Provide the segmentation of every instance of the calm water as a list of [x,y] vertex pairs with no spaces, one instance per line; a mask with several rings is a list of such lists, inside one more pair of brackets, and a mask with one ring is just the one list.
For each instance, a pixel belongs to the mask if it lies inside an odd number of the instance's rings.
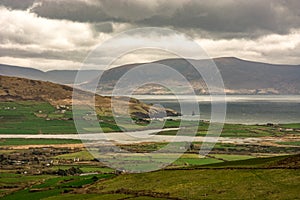
[[[300,123],[300,96],[298,95],[289,96],[289,95],[284,96],[266,95],[232,95],[226,97],[227,107],[226,122],[229,123],[255,124],[278,123],[293,123],[297,122]],[[168,95],[162,96],[163,95],[155,96],[143,95],[145,96],[135,96],[139,99],[147,103],[159,104],[165,107],[171,108],[179,112],[181,112],[179,104],[175,97],[175,96]],[[211,111],[210,96],[198,96],[197,99],[199,105],[200,111],[200,118],[203,120],[209,120]],[[188,110],[184,115],[191,115],[194,109],[191,105]],[[183,101],[189,106],[189,96],[185,96]]]

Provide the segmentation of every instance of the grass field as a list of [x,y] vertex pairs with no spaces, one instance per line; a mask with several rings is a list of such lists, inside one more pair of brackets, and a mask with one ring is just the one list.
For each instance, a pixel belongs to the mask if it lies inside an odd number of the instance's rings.
[[[58,110],[47,102],[27,101],[18,101],[16,102],[0,102],[0,134],[60,134],[77,133],[77,132],[73,119],[72,110],[66,110],[63,114]],[[112,119],[112,117],[103,117],[105,120],[99,123],[105,132],[116,132],[121,130],[115,123]],[[83,127],[81,131],[95,132],[99,132],[98,124],[96,128],[91,122],[89,127]],[[89,123],[85,122],[85,125]]]
[[[0,102],[0,134],[51,134],[62,133],[66,134],[71,133],[77,133],[74,123],[71,108],[62,113],[61,111],[46,102],[28,101],[18,101],[14,102]],[[224,137],[253,137],[276,136],[281,136],[287,133],[279,130],[279,128],[286,129],[300,129],[300,124],[288,124],[278,125],[278,127],[257,125],[225,124],[221,136]],[[109,116],[98,116],[99,120],[99,123],[95,123],[84,121],[83,126],[80,131],[93,133],[94,132],[100,132],[99,124],[104,132],[118,132],[122,130],[137,130],[146,126],[147,122],[140,123],[137,125],[128,124],[128,119],[119,118],[118,120],[119,124],[117,125],[113,117]],[[197,136],[206,136],[209,123],[205,122],[201,122],[198,124],[192,121],[186,121],[181,123],[183,123],[185,127],[194,126],[198,126]],[[163,128],[176,128],[180,126],[181,120],[166,120]],[[177,131],[163,131],[157,134],[160,135],[173,135],[177,134]],[[161,128],[161,122],[157,122],[153,121],[152,128],[158,127]],[[294,131],[289,131],[288,133],[298,134],[300,132]],[[84,116],[86,114],[79,111],[80,117]],[[78,121],[79,125],[81,123],[79,119]],[[84,108],[82,112],[85,112]]]
[[76,164],[78,165],[57,165],[53,167],[50,168],[53,170],[63,169],[62,170],[70,169],[71,167],[75,167],[80,169],[84,173],[90,173],[94,172],[105,173],[111,173],[115,171],[116,170],[114,170],[110,168],[97,166],[89,165],[80,165]]
[[293,123],[291,124],[280,124],[281,127],[286,128],[291,128],[300,129],[300,123]]
[[143,174],[134,174],[117,177],[116,179],[97,184],[96,189],[102,192],[116,191],[118,189],[140,191],[148,191],[166,194],[166,196],[177,197],[184,199],[199,199],[203,198],[210,199],[239,199],[241,196],[244,199],[292,199],[298,197],[298,185],[300,174],[300,172],[295,170],[218,170],[203,170],[185,171],[182,170],[178,171],[165,171]]
[[237,155],[221,154],[212,154],[209,156],[211,156],[218,159],[222,159],[226,161],[244,160],[250,159],[255,157],[252,156],[246,155]]
[[37,200],[44,199],[48,197],[59,195],[63,193],[69,192],[75,189],[76,188],[81,188],[86,185],[91,184],[101,179],[101,180],[108,179],[112,178],[115,175],[111,174],[103,174],[101,175],[80,176],[76,176],[60,177],[50,178],[44,181],[43,183],[35,185],[29,188],[19,191],[13,193],[4,197],[3,198],[3,199],[10,200],[15,200],[19,199],[28,200]]
[[176,165],[180,166],[187,165],[205,165],[210,164],[223,162],[217,159],[211,158],[186,158],[182,157],[184,158],[180,158],[173,163],[172,165]]
[[94,158],[87,150],[83,150],[83,151],[72,153],[60,155],[55,157],[55,158],[60,159],[70,159],[79,158],[80,160],[87,161],[94,159]]
[[290,142],[278,142],[278,144],[286,145],[299,146],[300,146],[300,141],[292,141]]
[[[198,166],[216,163],[221,163],[225,161],[244,160],[254,158],[254,156],[244,155],[239,155],[217,154],[213,154],[205,158],[201,157],[197,154],[193,153],[185,153],[176,160],[171,166],[188,166],[186,165]],[[72,160],[75,158],[79,158],[83,161],[89,161],[95,159],[88,151],[84,150],[79,152],[61,155],[54,158],[59,159],[67,159]],[[136,161],[148,163],[149,162],[149,158],[139,154],[130,153],[127,157],[124,152],[121,158],[114,160],[122,163],[130,160],[132,161]],[[152,156],[150,160],[163,162],[173,157],[175,158],[176,154],[167,153],[169,154],[160,154]],[[103,153],[102,157],[110,159],[114,155],[104,155]],[[90,173],[93,170],[97,171],[95,167],[87,167]],[[72,166],[67,166],[57,167],[56,168],[66,169]],[[86,166],[82,168],[79,166],[80,169],[87,172],[87,170],[85,170]],[[102,168],[97,170],[102,172]],[[107,170],[110,171],[112,170]]]
[[[48,103],[44,102],[27,101],[25,102],[21,101],[19,102],[0,102],[0,124],[1,122],[0,130],[0,134],[38,134],[45,133],[43,134],[52,133],[76,133],[76,129],[72,120],[60,120],[61,115],[54,115],[56,109]],[[63,116],[69,118],[73,116],[70,111],[67,111]],[[52,118],[51,120],[47,120],[47,116]],[[46,117],[37,117],[44,114]]]
[[216,143],[211,153],[207,158],[199,157],[199,152],[202,142],[194,142],[193,149],[188,151],[177,159],[178,154],[176,150],[169,152],[154,154],[150,157],[143,154],[155,151],[160,149],[166,145],[166,143],[149,143],[129,145],[121,145],[120,148],[125,149],[128,153],[123,152],[121,155],[114,153],[100,153],[96,151],[94,156],[89,153],[89,151],[85,150],[79,152],[61,155],[54,157],[57,159],[67,159],[72,160],[75,158],[79,158],[83,161],[88,161],[93,160],[95,155],[99,159],[108,159],[112,162],[119,163],[119,165],[132,162],[139,162],[143,163],[156,162],[170,163],[170,159],[174,158],[175,162],[171,166],[204,165],[214,163],[218,163],[226,161],[244,160],[249,159],[255,158],[255,155],[263,155],[263,154],[271,156],[273,154],[279,155],[286,154],[293,154],[299,152],[299,147],[293,146],[288,146],[284,147],[280,146],[271,146],[249,145],[246,144],[240,145],[221,143]]
[[0,188],[2,188],[0,194],[0,198],[2,199],[1,197],[2,195],[10,193],[15,190],[19,190],[31,185],[38,184],[38,183],[43,181],[52,177],[53,176],[45,175],[38,176],[30,175],[26,176],[24,175],[11,173],[5,172],[1,172],[0,175]]
[[[251,137],[257,137],[276,136],[281,136],[285,134],[284,132],[279,131],[279,129],[262,125],[251,125],[231,124],[224,124],[224,126],[222,132],[220,136],[223,137],[240,137],[244,138]],[[208,127],[208,123],[201,123],[198,128],[198,132],[197,132],[196,136],[206,136],[207,134]],[[178,131],[162,131],[157,135],[176,135]]]
[[[174,169],[171,168],[153,172],[137,174],[125,174],[117,176],[113,174],[103,174],[82,176],[57,176],[41,175],[35,176],[4,173],[0,174],[0,186],[13,186],[20,187],[20,183],[24,189],[12,193],[1,198],[11,200],[18,199],[31,200],[44,199],[48,200],[89,199],[93,200],[100,199],[127,199],[134,200],[139,199],[143,200],[160,199],[236,199],[272,199],[297,199],[300,179],[300,171],[296,169],[288,169],[287,166],[295,166],[295,163],[299,162],[299,155],[289,156],[290,155],[265,158],[253,158],[252,156],[215,154],[209,155],[215,158],[200,158],[194,154],[184,154],[177,162],[179,167],[185,162],[189,162],[190,166],[181,167]],[[107,168],[78,164],[73,166],[80,168],[84,172],[89,172],[100,171]],[[62,166],[54,166],[53,169],[68,169],[74,165],[64,165]],[[87,156],[87,151],[77,153],[77,155]],[[63,158],[70,158],[75,155],[65,154]],[[112,171],[103,171],[101,172],[111,173]],[[275,169],[271,167],[283,167]],[[226,161],[217,160],[221,158]],[[7,191],[0,191],[2,194]]]
[[[271,166],[277,166],[277,164],[281,161],[286,159],[290,157],[289,155],[283,155],[285,156],[280,156],[264,157],[252,158],[243,160],[234,160],[226,162],[220,163],[216,163],[204,166],[200,166],[202,167],[209,168],[267,168]],[[193,166],[189,167],[191,168],[195,167]]]
[[[281,157],[263,158],[257,158],[241,161],[242,160],[215,164],[207,165],[205,169],[177,170],[166,170],[141,174],[128,174],[116,177],[116,178],[95,184],[89,187],[91,193],[96,191],[101,194],[106,193],[120,193],[146,195],[144,196],[157,197],[187,199],[277,199],[297,199],[300,179],[300,171],[295,169],[257,169],[263,166],[277,165],[284,160],[292,158],[298,160],[300,156],[279,156]],[[236,167],[234,169],[222,169],[226,166]],[[239,169],[239,167],[247,167],[250,169]],[[212,169],[206,169],[211,166]],[[223,168],[216,170],[219,167]]]
[[[132,197],[134,197],[133,195],[119,194],[86,194],[82,195],[78,194],[65,194],[67,195],[62,195],[50,197],[43,200],[72,200],[76,199],[81,200],[87,200],[85,199],[92,200],[102,200],[100,199],[107,200],[113,200],[130,199],[135,199]],[[147,200],[149,199],[150,200],[154,198],[150,198],[146,197],[147,198],[139,198],[142,200],[142,199]]]
[[[0,169],[0,196],[7,195],[1,198],[10,200],[19,199],[26,200],[45,199],[49,200],[80,199],[105,199],[109,200],[126,199],[134,200],[171,199],[298,199],[300,176],[298,157],[290,156],[284,154],[292,154],[299,153],[299,141],[277,143],[288,146],[270,145],[230,144],[217,143],[211,153],[205,157],[199,157],[198,153],[202,142],[194,142],[192,148],[164,170],[139,174],[114,174],[115,170],[107,167],[95,160],[93,156],[86,150],[78,149],[68,152],[76,152],[60,155],[56,154],[48,155],[46,159],[58,161],[49,167],[44,164],[25,165],[6,162],[7,155],[13,154],[13,150],[0,150],[4,167]],[[37,102],[0,102],[0,134],[38,134],[77,133],[73,120],[65,120],[72,117],[71,110],[61,114],[54,107],[47,103]],[[123,151],[120,159],[114,154],[99,154],[99,159],[109,158],[119,166],[130,166],[135,167],[139,162],[141,170],[159,163],[165,163],[165,158],[176,157],[175,153],[165,152],[152,156],[142,156],[143,154],[161,149],[167,143],[145,143],[143,144],[119,145],[124,149],[131,152],[127,154]],[[273,136],[278,137],[290,134],[299,134],[300,124],[293,124],[270,126],[230,124],[225,124],[221,137],[258,137]],[[0,139],[0,146],[35,145],[68,144],[79,144],[81,140],[45,139]],[[61,170],[67,170],[73,167],[78,168],[84,173],[96,172],[100,174],[83,176],[69,176],[16,174],[32,169],[44,172],[55,172]],[[105,132],[114,132],[124,130],[134,130],[134,126],[125,124],[119,128],[112,117],[98,116],[100,125]],[[201,122],[198,127],[197,136],[205,136],[209,123]],[[175,128],[180,125],[180,121],[172,120],[167,120],[164,128]],[[99,132],[99,128],[93,125],[82,129],[88,132]],[[178,131],[165,131],[158,134],[167,135],[174,135]],[[174,148],[178,150],[184,144],[175,142]],[[258,157],[263,154],[272,155],[284,155],[275,157]],[[14,159],[20,159],[24,152],[20,151],[20,155]],[[187,128],[195,123],[186,123]],[[79,158],[80,162],[75,162],[73,158]],[[144,121],[141,126],[145,126]],[[294,129],[288,131],[284,129]]]
[[81,140],[63,139],[22,139],[14,138],[10,138],[8,139],[0,139],[0,146],[8,146],[25,145],[43,145],[60,144],[79,144],[83,142]]

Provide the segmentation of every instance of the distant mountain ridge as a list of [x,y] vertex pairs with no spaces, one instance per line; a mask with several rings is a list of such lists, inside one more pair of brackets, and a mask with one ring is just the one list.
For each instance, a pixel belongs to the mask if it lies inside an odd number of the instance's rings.
[[[226,94],[300,94],[300,65],[282,65],[248,61],[232,57],[213,58],[216,65],[219,69],[224,82]],[[11,76],[16,76],[39,80],[44,80],[64,84],[72,84],[76,76],[77,70],[59,70],[44,72],[30,68],[25,68],[13,66],[0,65],[0,75]],[[153,64],[157,63],[169,66],[176,70],[189,80],[198,94],[209,94],[206,85],[201,76],[190,64],[189,62],[183,59],[166,59],[153,62]],[[97,88],[100,94],[109,94],[120,77],[133,68],[142,64],[138,63],[134,64],[125,65],[110,69],[104,72],[99,83]],[[77,81],[82,83],[81,87],[88,90],[99,81],[97,75],[101,71],[95,70],[88,70],[80,73],[85,74],[81,80]],[[137,94],[166,94],[169,92],[161,87],[154,87],[150,86],[142,88],[137,91]],[[200,65],[210,61],[208,60],[192,60],[195,62],[199,62]],[[173,85],[175,80],[170,80]]]
[[[300,65],[279,65],[248,61],[247,61],[232,57],[225,57],[223,58],[217,58],[213,59],[221,74],[224,82],[226,94],[300,94]],[[191,84],[194,88],[197,94],[209,94],[207,87],[203,79],[196,69],[186,60],[182,59],[166,59],[151,63],[155,65],[156,63],[168,66],[174,69],[183,75]],[[109,93],[112,89],[119,78],[128,71],[142,64],[130,64],[110,69],[104,72],[101,78],[101,81],[98,85],[99,94]],[[166,94],[168,91],[161,87],[152,85],[140,89],[135,93],[140,94]],[[190,60],[200,65],[206,65],[212,62],[209,60]],[[95,85],[95,81],[99,80],[94,80],[87,84],[82,85],[87,89]],[[170,80],[170,84],[176,85],[176,80]],[[151,64],[148,69],[151,70]]]
[[[62,84],[72,85],[73,84],[78,72],[78,70],[53,70],[45,72],[42,71],[37,69],[24,67],[0,64],[0,75],[24,78],[35,80],[49,81],[52,82]],[[97,74],[102,71],[100,70],[82,70],[81,73],[80,79],[75,82],[82,83],[92,80],[90,79],[92,78],[96,78]]]
[[293,65],[271,64],[259,62],[247,61],[235,58],[217,58],[219,59],[214,59],[214,61],[218,67],[222,75],[226,89],[228,90],[227,93],[266,94],[300,94],[300,65]]

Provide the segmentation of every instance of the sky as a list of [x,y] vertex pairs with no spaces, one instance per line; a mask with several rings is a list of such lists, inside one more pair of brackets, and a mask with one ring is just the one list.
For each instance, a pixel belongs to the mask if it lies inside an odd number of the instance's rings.
[[[31,67],[46,71],[56,69],[79,69],[85,59],[97,46],[121,33],[135,28],[152,27],[166,28],[176,31],[177,35],[157,33],[150,36],[142,33],[137,36],[140,40],[168,41],[173,45],[177,45],[187,51],[192,51],[175,42],[178,37],[187,37],[198,43],[211,58],[218,57],[237,57],[242,59],[279,64],[300,64],[300,0],[221,0],[216,1],[200,0],[0,0],[0,63],[20,66]],[[172,55],[159,51],[152,51],[143,50],[123,56],[115,65],[130,63],[145,62],[167,58]],[[113,46],[107,50],[112,51],[118,47]],[[128,45],[128,41],[119,45]],[[107,55],[103,54],[104,61]],[[100,63],[99,68],[103,68]]]

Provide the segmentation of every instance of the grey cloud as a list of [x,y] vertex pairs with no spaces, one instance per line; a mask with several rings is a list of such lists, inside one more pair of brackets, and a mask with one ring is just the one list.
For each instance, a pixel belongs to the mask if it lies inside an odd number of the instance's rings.
[[48,18],[60,19],[64,19],[81,22],[103,22],[113,20],[110,16],[106,15],[102,8],[98,6],[92,5],[82,1],[65,1],[67,0],[55,1],[47,0],[45,1],[41,1],[40,0],[41,4],[34,7],[31,11],[36,13],[40,16]]
[[[149,26],[170,27],[193,37],[197,40],[206,39],[211,40],[206,46],[209,53],[216,57],[226,55],[235,56],[254,60],[259,59],[270,62],[299,63],[299,55],[300,49],[298,37],[300,28],[300,0],[266,0],[262,1],[256,0],[249,1],[243,0],[236,1],[232,0],[206,1],[202,0],[153,0],[149,1],[135,0],[24,0],[0,0],[0,4],[11,9],[0,8],[1,21],[0,34],[0,60],[4,61],[8,58],[12,58],[12,63],[19,59],[24,61],[33,59],[37,66],[41,59],[49,60],[48,67],[59,68],[65,63],[72,65],[70,61],[80,63],[87,53],[97,44],[108,38],[118,31],[125,30],[129,27],[140,27]],[[140,37],[152,35],[154,41],[159,41],[162,35],[166,37],[165,33],[156,33],[150,34],[148,30],[146,34],[140,33]],[[139,55],[128,59],[133,62],[138,62],[143,56]],[[271,41],[265,41],[263,36],[272,36],[273,32],[276,37]],[[295,37],[291,33],[293,28],[298,29]],[[108,55],[104,54],[101,58],[106,60]],[[172,43],[170,34],[167,40]],[[282,38],[278,38],[277,34],[282,34]],[[75,22],[87,22],[85,23],[73,23]],[[115,46],[110,49],[117,49]]]
[[13,9],[16,9],[25,10],[32,6],[35,0],[0,0],[0,5]]
[[94,23],[93,26],[94,30],[97,32],[109,33],[113,32],[113,27],[112,23],[108,22],[105,22],[101,23]]
[[41,2],[34,6],[31,10],[40,16],[48,18],[61,19],[65,19],[74,21],[95,23],[95,30],[101,32],[112,32],[112,26],[108,24],[99,26],[102,22],[119,22],[130,23],[139,26],[169,26],[185,32],[193,32],[206,36],[223,38],[246,37],[257,37],[270,33],[287,34],[291,29],[300,27],[300,0],[266,0],[262,1],[258,0],[254,0],[250,1],[246,0],[235,1],[231,0],[209,1],[203,0],[173,0],[172,2],[165,0],[158,1],[118,0],[92,0],[88,1],[76,0],[71,1],[67,0],[0,0],[0,4],[15,9],[26,9],[34,4],[34,2]]
[[41,4],[35,7],[32,11],[43,17],[61,19],[65,19],[83,22],[107,22],[107,21],[131,23],[140,26],[167,26],[186,31],[193,30],[199,33],[203,33],[212,37],[224,37],[228,38],[239,37],[257,37],[266,34],[273,33],[284,34],[288,33],[291,29],[300,27],[300,4],[298,0],[280,0],[276,1],[272,0],[254,0],[250,1],[246,0],[235,1],[231,0],[209,1],[203,0],[188,0],[184,1],[174,0],[170,2],[165,0],[159,1],[108,0],[95,0],[93,4],[88,1],[69,1],[65,0],[55,1],[43,0]]
[[183,29],[187,29],[190,28],[198,30],[198,32],[205,32],[212,36],[219,37],[233,38],[234,37],[257,37],[266,34],[272,33],[285,34],[289,33],[290,29],[300,27],[300,17],[296,15],[296,13],[286,5],[273,1],[260,1],[256,0],[248,1],[221,1],[222,3],[218,1],[194,1],[187,4],[180,9],[177,10],[172,17],[155,16],[139,22],[146,25],[159,26],[167,25]]
[[14,48],[1,48],[0,46],[0,53],[1,51],[0,57],[22,58],[26,59],[27,58],[44,58],[56,60],[66,60],[73,61],[82,62],[87,55],[88,55],[88,51],[80,50],[82,51],[57,51],[53,50],[35,51],[31,51]]

